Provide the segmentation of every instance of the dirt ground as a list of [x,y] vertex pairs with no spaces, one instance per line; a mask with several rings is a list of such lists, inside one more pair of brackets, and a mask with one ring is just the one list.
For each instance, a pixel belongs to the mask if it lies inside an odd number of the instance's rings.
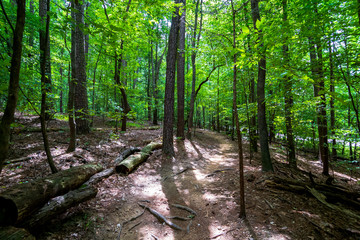
[[[246,210],[247,220],[239,219],[239,185],[237,144],[223,134],[199,129],[192,140],[174,141],[176,156],[172,158],[164,158],[159,150],[155,151],[148,160],[128,175],[115,174],[97,184],[98,193],[95,198],[70,209],[52,221],[39,232],[35,233],[37,239],[122,239],[126,240],[145,239],[185,239],[189,240],[212,239],[334,239],[360,239],[360,228],[359,219],[353,219],[330,209],[315,198],[305,194],[296,194],[267,187],[265,183],[270,174],[261,173],[260,154],[255,154],[250,164],[247,142],[244,143],[245,163]],[[67,154],[66,151],[68,139],[67,122],[50,120],[49,129],[61,128],[65,130],[49,132],[51,150],[57,167],[62,170],[70,167],[87,163],[101,164],[105,168],[113,166],[113,161],[121,151],[131,146],[142,147],[152,141],[161,141],[161,129],[151,130],[133,128],[124,133],[116,133],[101,119],[97,119],[94,124],[95,129],[88,135],[78,136],[76,152]],[[30,156],[30,160],[6,166],[1,173],[0,180],[2,190],[14,185],[51,174],[43,149],[41,132],[26,132],[23,128],[32,128],[41,126],[36,116],[17,116],[17,122],[23,125],[14,129],[10,154],[10,159]],[[271,154],[277,175],[303,179],[308,177],[302,173],[291,171],[285,165],[285,150],[276,145],[270,145]],[[335,183],[359,192],[360,175],[333,167],[331,173],[335,179]],[[300,169],[313,172],[316,183],[325,180],[321,176],[321,163],[313,156],[300,152],[297,156]],[[184,230],[175,230],[162,223],[147,210],[140,216],[144,209],[137,203],[145,205],[167,217],[174,216],[186,218],[186,221],[175,219],[168,219]],[[192,209],[196,214],[178,208],[172,204],[178,204]],[[359,209],[353,211],[360,214]],[[128,221],[137,216],[134,220]]]

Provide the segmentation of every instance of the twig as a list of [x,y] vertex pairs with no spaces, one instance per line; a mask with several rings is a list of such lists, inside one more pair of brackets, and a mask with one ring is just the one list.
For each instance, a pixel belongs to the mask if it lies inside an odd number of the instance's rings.
[[275,208],[269,203],[271,202],[268,202],[265,198],[265,201],[269,206],[272,210],[273,209]]
[[[143,213],[141,213],[138,215],[126,221],[121,224],[119,224],[120,226],[119,233],[117,239],[118,240],[120,240],[122,228],[128,223],[134,220],[135,220],[144,214],[146,208],[144,205],[144,208],[142,212]],[[141,223],[140,221],[139,225]],[[133,227],[134,228],[136,225]]]
[[155,210],[151,208],[140,203],[138,203],[138,204],[146,209],[148,209],[150,213],[151,213],[156,217],[164,222],[169,226],[174,229],[179,230],[183,230],[183,229],[170,221],[165,218],[167,217],[165,217]]
[[178,220],[185,221],[191,220],[191,218],[186,218],[178,216],[171,216],[166,218],[170,219],[174,219]]
[[174,177],[183,173],[187,171],[188,170],[193,169],[189,167],[186,168],[170,176],[163,177],[165,178],[161,181],[164,181],[170,177]]
[[130,231],[142,223],[141,221],[139,222],[130,228],[128,231]]
[[223,233],[222,233],[210,238],[211,239],[215,239],[223,235],[227,235],[226,234],[235,230],[237,229],[235,228],[233,229],[231,229]]
[[227,171],[234,170],[233,168],[227,168],[223,169],[215,170],[213,173],[206,175],[206,177],[210,177],[214,175],[219,172]]
[[172,206],[177,207],[177,208],[185,210],[191,213],[196,216],[197,214],[195,211],[188,207],[177,204],[172,204]]
[[155,240],[159,240],[159,238],[152,234],[151,235]]
[[187,233],[191,232],[190,231],[190,227],[192,223],[192,219],[187,226]]

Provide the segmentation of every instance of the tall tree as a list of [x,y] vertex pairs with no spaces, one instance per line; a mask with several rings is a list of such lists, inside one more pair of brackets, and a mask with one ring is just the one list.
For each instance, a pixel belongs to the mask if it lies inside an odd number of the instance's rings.
[[[190,103],[190,108],[188,118],[188,130],[187,135],[190,139],[191,137],[191,131],[193,127],[194,105],[195,107],[195,96],[196,74],[196,61],[197,49],[199,46],[200,39],[202,27],[202,21],[203,17],[202,6],[203,0],[197,0],[195,10],[194,28],[191,42],[192,50],[191,56],[192,70],[192,87]],[[198,21],[199,5],[200,3],[200,18],[199,31],[197,34]]]
[[[288,161],[291,167],[296,168],[297,166],[295,154],[295,146],[293,133],[292,120],[293,116],[292,111],[293,105],[292,82],[290,76],[286,75],[284,81],[284,87],[285,109],[285,120],[286,130]],[[283,20],[285,28],[284,30],[284,40],[285,44],[282,46],[283,50],[283,54],[284,64],[285,67],[289,68],[290,64],[289,47],[287,43],[288,41],[287,32],[288,32],[287,28],[289,27],[288,18],[288,7],[287,0],[282,0],[283,14]]]
[[[39,14],[42,28],[41,26],[39,33],[40,43],[40,55],[45,53],[46,51],[46,56],[42,58],[45,62],[45,76],[46,74],[45,81],[45,90],[48,94],[52,92],[51,70],[50,46],[50,34],[47,34],[47,29],[45,29],[46,27],[48,15],[48,10],[51,7],[47,5],[50,4],[47,0],[39,0]],[[45,120],[49,120],[51,116],[51,111],[53,111],[53,105],[51,101],[46,101],[45,104]]]
[[[237,65],[236,67],[237,61],[237,53],[235,52],[234,51],[233,60],[233,108],[235,119],[236,130],[238,146],[239,168],[239,172],[240,178],[239,176],[240,196],[240,218],[244,218],[246,217],[245,206],[245,193],[244,178],[243,157],[242,138],[242,134],[240,128],[238,112],[237,107]],[[231,0],[232,16],[232,22],[233,48],[236,52],[236,11],[234,7],[233,1]]]
[[[175,12],[172,18],[171,26],[170,31],[168,43],[168,51],[166,59],[166,79],[165,88],[164,111],[163,138],[163,145],[162,150],[165,155],[173,156],[175,152],[174,153],[173,140],[173,133],[174,111],[174,101],[175,79],[176,62],[177,48],[177,42],[179,30],[179,7],[175,7]],[[175,3],[179,3],[179,0],[175,0]]]
[[251,0],[251,4],[253,24],[254,28],[258,31],[258,51],[259,55],[258,70],[257,95],[258,115],[258,124],[260,139],[261,154],[262,164],[262,171],[273,171],[272,161],[271,163],[268,141],[268,136],[266,119],[265,96],[265,91],[266,69],[266,59],[264,47],[262,30],[257,28],[257,24],[261,21],[260,17],[259,4],[259,0]]
[[82,29],[84,25],[84,6],[83,2],[78,0],[74,0],[75,24],[75,29],[74,33],[75,37],[75,69],[76,67],[75,76],[75,97],[74,104],[75,110],[76,132],[79,134],[85,134],[90,132],[90,128],[88,118],[89,118],[88,109],[88,102],[86,80],[86,70],[85,47],[85,41],[84,34]]
[[43,138],[43,142],[48,163],[53,174],[54,173],[58,172],[54,162],[52,156],[50,149],[48,138],[46,127],[46,118],[47,98],[48,89],[51,82],[47,79],[50,77],[47,71],[47,63],[50,62],[48,51],[49,51],[49,35],[50,15],[48,14],[50,10],[50,0],[46,0],[46,3],[39,3],[45,5],[45,32],[40,33],[40,35],[44,34],[40,39],[40,61],[41,83],[41,112],[40,114],[41,130]]
[[180,21],[179,34],[179,46],[177,66],[177,133],[177,137],[183,139],[185,138],[184,129],[184,106],[185,72],[185,32],[186,4],[186,0],[181,0],[182,4]]
[[24,30],[25,20],[25,0],[17,0],[17,9],[16,24],[15,29],[11,26],[13,30],[13,36],[12,53],[10,71],[10,77],[8,90],[8,94],[6,106],[0,125],[0,174],[2,169],[4,162],[8,155],[9,148],[10,134],[10,126],[14,120],[14,115],[17,104],[18,98],[19,84],[21,63],[22,47],[23,34]]

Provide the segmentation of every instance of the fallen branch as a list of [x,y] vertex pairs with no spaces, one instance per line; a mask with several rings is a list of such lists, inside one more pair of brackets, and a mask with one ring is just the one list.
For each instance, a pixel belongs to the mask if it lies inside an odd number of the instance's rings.
[[189,170],[193,170],[194,169],[190,167],[186,167],[186,168],[170,176],[163,177],[165,178],[161,181],[164,181],[168,179],[169,177],[173,177],[172,178],[185,172]]
[[143,222],[139,222],[137,223],[133,226],[130,228],[129,227],[129,231],[130,231],[141,224]]
[[192,220],[190,220],[189,225],[188,223],[186,230],[187,228],[187,233],[191,232],[190,231],[190,227],[192,223]]
[[127,149],[126,149],[120,153],[120,155],[116,158],[114,162],[116,166],[117,165],[120,164],[123,160],[136,152],[140,152],[142,150],[139,148],[135,147],[131,147]]
[[159,240],[159,238],[152,234],[151,235],[155,240]]
[[117,173],[122,173],[127,174],[129,173],[148,158],[153,150],[159,149],[163,146],[162,145],[161,143],[152,142],[145,146],[139,153],[132,155],[131,155],[121,162],[119,165],[115,166],[115,169]]
[[191,220],[191,218],[186,218],[178,216],[170,216],[166,218],[170,219],[174,219],[178,220],[185,221]]
[[5,161],[4,164],[5,165],[12,164],[25,161],[32,159],[32,157],[22,157],[20,158],[14,159]]
[[237,229],[235,228],[233,229],[231,229],[225,232],[212,237],[209,239],[215,239],[223,235],[229,234],[228,233],[233,231]]
[[114,169],[115,168],[109,168],[97,173],[91,177],[90,178],[87,182],[84,183],[84,185],[93,185],[101,181],[101,180],[110,176],[115,172]]
[[[128,223],[135,220],[144,214],[146,208],[144,205],[143,210],[141,213],[134,217],[128,220],[123,222],[124,223],[119,224],[120,226],[118,237],[117,239],[120,240],[122,228]],[[137,224],[138,226],[141,222],[138,224]],[[132,227],[133,228],[136,226]]]
[[232,168],[224,168],[226,169],[215,170],[213,173],[206,175],[206,177],[210,177],[214,175],[219,172],[230,171],[231,170],[235,170]]
[[195,211],[188,207],[177,204],[173,204],[171,205],[177,208],[185,210],[196,216],[197,214]]
[[157,218],[163,222],[165,222],[167,225],[176,230],[183,230],[183,229],[170,221],[165,218],[167,217],[165,217],[161,214],[155,210],[151,208],[140,203],[138,203],[140,206],[145,208]]

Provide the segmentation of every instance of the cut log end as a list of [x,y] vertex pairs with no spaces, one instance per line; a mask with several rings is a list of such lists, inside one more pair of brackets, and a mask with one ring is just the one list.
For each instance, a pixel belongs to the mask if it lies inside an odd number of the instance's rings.
[[0,198],[0,225],[3,226],[14,225],[18,217],[18,210],[16,204],[11,200],[1,197]]

